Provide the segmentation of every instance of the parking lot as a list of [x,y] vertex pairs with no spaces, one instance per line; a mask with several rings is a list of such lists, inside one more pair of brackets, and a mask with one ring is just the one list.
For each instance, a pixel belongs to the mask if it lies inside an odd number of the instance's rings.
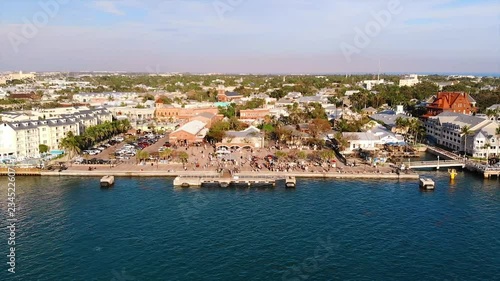
[[138,136],[136,141],[125,141],[125,136],[117,136],[108,141],[102,143],[82,152],[83,156],[78,158],[73,162],[76,164],[110,164],[113,159],[124,161],[135,161],[137,152],[141,150],[147,151],[151,155],[156,155],[160,148],[164,147],[164,145],[168,140],[168,135],[163,135],[147,134],[142,136]]

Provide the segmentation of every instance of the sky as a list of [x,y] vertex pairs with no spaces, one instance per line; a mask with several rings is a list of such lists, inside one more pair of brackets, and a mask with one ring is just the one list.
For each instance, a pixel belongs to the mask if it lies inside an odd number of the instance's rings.
[[0,1],[0,71],[117,71],[150,72],[241,73],[287,73],[302,74],[313,73],[398,72],[405,73],[420,72],[443,73],[500,73],[500,0],[236,0],[39,0]]

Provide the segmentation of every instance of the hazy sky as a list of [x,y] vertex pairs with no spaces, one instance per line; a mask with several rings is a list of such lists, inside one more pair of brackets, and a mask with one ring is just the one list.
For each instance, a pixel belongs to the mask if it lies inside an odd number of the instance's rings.
[[[0,70],[49,71],[76,71],[99,70],[150,72],[204,72],[273,73],[377,72],[380,64],[383,72],[500,72],[500,0],[255,0],[113,0],[109,1],[49,0],[25,0],[9,1],[1,0],[0,5]],[[377,22],[375,14],[384,15],[384,21]]]

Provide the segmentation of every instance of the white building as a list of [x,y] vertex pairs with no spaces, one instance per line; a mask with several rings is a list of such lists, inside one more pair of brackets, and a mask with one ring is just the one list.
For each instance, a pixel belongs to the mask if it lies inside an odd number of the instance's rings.
[[348,97],[360,92],[359,90],[349,90],[345,92],[345,96],[349,96]]
[[[90,126],[94,126],[106,122],[112,121],[112,115],[108,110],[101,108],[100,109],[84,110],[80,110],[73,114],[57,114],[58,118],[51,117],[46,119],[36,115],[36,120],[18,120],[14,114],[10,116],[13,121],[9,122],[5,120],[0,126],[0,158],[16,158],[21,159],[28,158],[39,157],[39,145],[43,144],[48,146],[50,150],[58,150],[61,140],[71,131],[75,135],[80,135]],[[35,115],[18,115],[18,116],[31,118]]]
[[22,159],[39,157],[39,144],[45,144],[52,150],[59,149],[60,142],[71,130],[76,136],[80,134],[78,122],[75,118],[61,118],[56,119],[33,121],[23,121],[4,123],[0,125],[0,138],[3,140],[0,143],[0,158],[13,158]]
[[371,91],[374,86],[382,84],[385,84],[385,80],[384,79],[380,79],[378,80],[366,80],[362,81],[362,83],[366,90]]
[[349,154],[356,150],[370,150],[372,151],[377,149],[377,146],[382,144],[380,137],[370,132],[345,132],[341,135],[348,141],[349,145],[343,152]]
[[405,86],[412,87],[419,83],[420,83],[420,81],[417,74],[413,74],[405,77],[400,80],[399,85],[401,87]]
[[[444,112],[436,116],[430,117],[424,126],[429,137],[438,144],[455,151],[465,152],[470,156],[483,158],[490,155],[498,155],[500,147],[500,136],[496,136],[496,130],[499,125],[497,122],[474,116],[450,112]],[[461,131],[464,126],[470,127],[471,135],[465,136]]]
[[258,128],[251,126],[246,129],[242,131],[230,131],[226,132],[226,136],[223,139],[221,143],[217,144],[217,147],[236,148],[246,148],[244,147],[253,148],[260,148],[264,147],[264,136]]
[[155,108],[144,108],[122,107],[110,107],[109,110],[116,118],[122,119],[125,117],[132,123],[137,124],[141,124],[147,122],[153,121],[155,116]]
[[16,73],[10,73],[6,75],[0,76],[0,84],[5,84],[6,81],[15,80],[31,79],[35,79],[35,73],[24,73],[21,71],[20,71]]
[[[0,99],[4,99],[8,97],[8,95],[9,95],[7,91],[1,88],[0,89]],[[0,84],[2,84],[1,78],[0,80]]]
[[138,98],[138,94],[136,93],[120,92],[110,92],[106,93],[81,93],[73,95],[73,100],[77,102],[86,103],[98,102],[105,101],[127,101],[134,100]]

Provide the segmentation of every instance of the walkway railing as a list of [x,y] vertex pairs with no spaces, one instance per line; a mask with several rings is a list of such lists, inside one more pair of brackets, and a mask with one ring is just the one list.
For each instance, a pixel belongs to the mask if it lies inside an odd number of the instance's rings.
[[404,163],[403,164],[407,166],[409,168],[431,168],[450,167],[464,167],[465,165],[466,164],[462,161],[452,160],[440,160],[434,161],[436,160],[433,160],[429,161],[411,161]]

